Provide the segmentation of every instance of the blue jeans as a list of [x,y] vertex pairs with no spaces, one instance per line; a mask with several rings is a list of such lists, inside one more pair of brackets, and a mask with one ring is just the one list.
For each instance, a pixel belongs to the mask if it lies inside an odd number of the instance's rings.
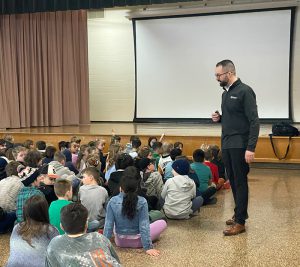
[[88,222],[88,227],[87,231],[88,233],[91,232],[98,231],[96,230],[102,229],[104,228],[104,224],[105,220],[103,219],[99,220],[95,220],[91,221]]
[[[193,199],[192,200],[192,206],[191,208],[193,212],[194,212],[198,211],[203,204],[204,200],[203,200],[202,196],[197,196]],[[160,205],[163,207],[163,206],[165,202],[165,200],[161,197],[159,201]]]
[[14,211],[12,212],[10,212],[6,213],[3,219],[3,220],[0,221],[0,234],[2,234],[12,230],[14,226],[14,223],[16,219],[16,212]]
[[195,197],[192,201],[192,206],[191,208],[193,211],[194,212],[198,211],[203,204],[204,201],[202,197],[200,196]]

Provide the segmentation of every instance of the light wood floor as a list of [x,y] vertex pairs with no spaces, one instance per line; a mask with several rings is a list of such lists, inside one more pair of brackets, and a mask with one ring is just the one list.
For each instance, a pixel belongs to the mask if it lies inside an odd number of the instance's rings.
[[[231,237],[224,237],[222,232],[225,227],[225,221],[232,216],[233,204],[231,190],[222,191],[217,195],[218,201],[217,205],[207,206],[202,208],[199,215],[189,220],[177,221],[168,221],[168,227],[159,240],[154,247],[161,251],[161,255],[155,259],[147,255],[140,249],[116,249],[124,266],[132,267],[139,266],[163,266],[168,267],[176,266],[180,267],[185,266],[214,266],[218,267],[261,266],[281,267],[286,266],[300,266],[300,255],[299,251],[300,243],[300,170],[257,169],[253,168],[249,176],[250,195],[249,202],[249,219],[247,223],[246,233]],[[9,254],[9,235],[1,235],[0,240],[1,255],[0,260],[0,266],[4,265]]]

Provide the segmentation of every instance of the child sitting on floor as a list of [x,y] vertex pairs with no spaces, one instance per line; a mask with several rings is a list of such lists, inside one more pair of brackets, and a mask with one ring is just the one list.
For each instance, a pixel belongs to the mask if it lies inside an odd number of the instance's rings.
[[183,150],[183,143],[178,141],[174,143],[174,148],[179,148],[177,149]]
[[49,208],[49,217],[51,225],[55,226],[59,231],[60,235],[66,233],[61,229],[60,224],[61,223],[60,218],[60,212],[62,208],[63,207],[73,202],[69,201],[72,199],[72,185],[70,181],[64,180],[59,180],[55,182],[54,186],[54,190],[56,195],[58,199],[52,202]]
[[119,194],[119,191],[121,178],[125,169],[129,166],[133,166],[134,161],[133,161],[132,157],[128,154],[123,153],[123,154],[118,155],[116,161],[115,165],[116,167],[116,171],[111,173],[110,178],[107,184],[108,184],[109,193],[111,196],[115,196]]
[[173,219],[189,219],[191,215],[196,214],[200,209],[203,203],[203,200],[201,196],[196,197],[196,186],[194,180],[190,179],[188,175],[190,171],[190,166],[189,162],[185,159],[179,159],[174,161],[172,165],[174,177],[167,180],[164,186],[161,194],[162,200],[164,203],[163,208],[165,213],[168,218]]
[[211,162],[218,166],[219,177],[225,179],[225,182],[222,188],[225,189],[229,189],[231,188],[230,183],[226,175],[225,168],[222,158],[222,154],[220,149],[217,145],[213,145],[211,146],[212,156],[212,160]]
[[16,225],[13,230],[10,240],[10,256],[8,260],[7,267],[13,267],[17,266],[28,267],[36,267],[45,266],[45,262],[47,246],[53,238],[59,234],[58,230],[49,224],[48,208],[48,204],[45,198],[39,195],[34,195],[25,202],[23,213],[24,217],[24,221]]
[[105,237],[97,232],[90,233],[86,233],[87,227],[88,211],[81,203],[73,203],[63,207],[61,211],[61,223],[62,227],[66,233],[65,235],[61,235],[53,239],[50,243],[47,249],[47,253],[45,265],[38,265],[41,266],[52,267],[81,266],[101,266],[120,267],[119,258],[109,240]]
[[156,163],[155,164],[156,170],[158,170],[158,164],[161,154],[162,143],[160,142],[154,142],[152,146],[152,159],[154,159]]
[[158,170],[164,177],[165,169],[165,168],[168,162],[171,162],[172,160],[170,156],[170,151],[172,150],[173,146],[173,144],[166,142],[164,142],[162,146],[162,154],[159,160],[158,165]]
[[147,189],[146,195],[149,196],[156,196],[158,200],[160,198],[163,186],[163,180],[161,175],[159,172],[155,171],[155,166],[153,162],[153,161],[148,158],[141,158],[139,162],[139,166],[141,173],[143,186]]
[[100,177],[99,171],[94,167],[87,167],[83,172],[83,179],[82,177],[83,186],[80,187],[79,192],[79,198],[82,204],[88,209],[89,213],[89,217],[88,232],[94,231],[100,228],[104,228],[105,214],[105,207],[108,200],[108,194],[107,190],[103,187],[99,185]]
[[172,161],[168,162],[165,168],[164,178],[165,182],[166,180],[173,177],[172,169],[172,165],[176,158],[182,155],[182,150],[179,148],[173,148],[170,153],[170,158],[171,156]]
[[198,188],[201,196],[202,196],[204,200],[204,204],[215,204],[217,200],[216,198],[212,198],[212,197],[216,192],[217,191],[216,186],[212,184],[212,176],[210,168],[204,164],[205,155],[204,151],[200,149],[196,149],[193,153],[193,161],[194,161],[191,165],[191,167],[196,173],[198,177],[200,184]]
[[213,157],[212,154],[212,150],[210,145],[202,145],[201,147],[203,150],[205,154],[205,159],[204,164],[210,168],[212,175],[212,182],[216,185],[216,189],[219,190],[221,189],[224,184],[225,180],[224,178],[220,178],[219,175],[218,166],[213,163],[212,162]]
[[114,229],[115,233],[115,242],[117,246],[122,247],[138,248],[143,247],[148,255],[157,256],[161,253],[153,247],[152,241],[157,240],[162,232],[166,229],[167,226],[165,220],[159,220],[149,225],[149,220],[148,207],[146,199],[137,195],[138,183],[137,179],[128,175],[124,175],[121,180],[121,191],[118,196],[112,197],[107,206],[107,213],[104,230],[104,234],[107,238],[111,239]]

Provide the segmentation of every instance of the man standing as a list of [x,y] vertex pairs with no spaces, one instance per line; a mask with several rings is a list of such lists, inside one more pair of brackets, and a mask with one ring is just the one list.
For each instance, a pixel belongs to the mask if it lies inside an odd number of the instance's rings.
[[259,121],[256,100],[256,96],[253,90],[247,85],[243,83],[236,75],[235,67],[232,61],[228,60],[224,60],[216,64],[215,75],[216,79],[224,90],[222,97],[222,115],[217,111],[212,114],[212,118],[213,122],[222,122],[222,155],[227,175],[230,181],[235,204],[234,216],[225,223],[231,227],[223,231],[225,236],[237,235],[245,231],[245,222],[248,217],[247,209],[248,205],[248,180],[247,176],[249,171],[249,165],[254,159],[254,153],[259,133]]

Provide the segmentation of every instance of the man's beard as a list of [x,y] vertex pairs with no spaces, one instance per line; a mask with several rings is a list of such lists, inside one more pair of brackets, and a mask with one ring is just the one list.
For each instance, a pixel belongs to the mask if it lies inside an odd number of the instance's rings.
[[221,87],[226,87],[228,85],[228,81],[220,81],[219,84]]

